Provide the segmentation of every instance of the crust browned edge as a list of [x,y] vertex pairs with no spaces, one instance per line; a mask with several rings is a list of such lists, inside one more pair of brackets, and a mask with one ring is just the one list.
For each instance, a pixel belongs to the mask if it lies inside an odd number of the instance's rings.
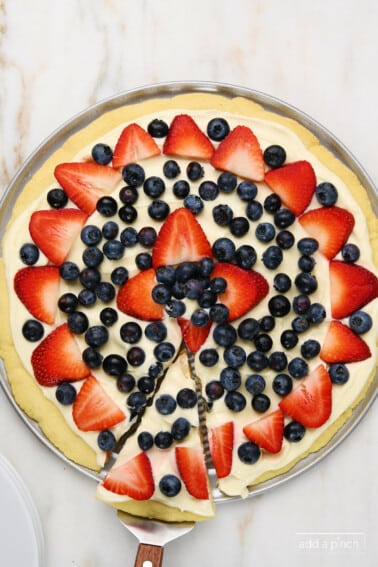
[[[214,110],[233,113],[278,122],[295,131],[305,145],[322,162],[345,182],[353,196],[365,214],[375,263],[378,267],[378,223],[367,194],[361,185],[356,175],[323,146],[311,132],[294,120],[265,110],[260,105],[241,97],[230,99],[218,95],[206,93],[190,93],[169,98],[155,99],[111,111],[97,119],[83,130],[76,133],[46,161],[42,169],[38,171],[27,185],[15,204],[11,221],[40,194],[54,181],[53,172],[56,164],[74,159],[75,155],[92,140],[97,139],[122,123],[136,119],[144,115],[167,109],[204,110]],[[45,398],[33,378],[24,368],[20,359],[13,346],[11,331],[3,259],[0,260],[0,311],[4,316],[0,349],[0,354],[4,360],[12,391],[16,402],[27,415],[38,422],[43,432],[54,445],[71,460],[93,470],[99,470],[94,451],[68,427],[61,414],[54,404]],[[298,462],[308,455],[323,448],[350,416],[353,410],[364,397],[375,375],[374,369],[360,395],[355,401],[314,443],[308,451],[278,470],[267,472],[254,481],[253,485],[266,481],[289,470]],[[137,503],[128,502],[124,504],[114,503],[114,506],[134,514],[149,516],[153,507],[155,517],[167,519],[175,512],[175,519],[193,519],[193,515],[165,506],[156,502]]]

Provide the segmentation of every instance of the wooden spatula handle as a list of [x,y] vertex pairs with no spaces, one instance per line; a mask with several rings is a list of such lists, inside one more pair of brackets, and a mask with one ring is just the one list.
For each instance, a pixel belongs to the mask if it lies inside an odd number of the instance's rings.
[[161,567],[163,557],[164,547],[140,543],[138,547],[137,554],[135,562],[134,567]]

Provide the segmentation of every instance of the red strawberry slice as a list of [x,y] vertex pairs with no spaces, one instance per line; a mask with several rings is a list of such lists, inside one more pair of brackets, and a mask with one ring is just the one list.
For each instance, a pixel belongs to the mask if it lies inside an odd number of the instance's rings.
[[129,279],[119,290],[117,298],[117,305],[120,311],[137,318],[148,321],[152,321],[161,320],[164,315],[164,307],[153,300],[152,295],[152,289],[157,283],[155,277],[155,270],[151,268],[137,274],[137,275]]
[[54,323],[57,306],[57,301],[59,293],[59,283],[60,279],[59,268],[52,266],[41,266],[39,267],[28,267],[20,269],[16,274],[14,280],[14,288],[17,295],[20,300],[31,314],[40,321],[50,324]]
[[190,320],[181,317],[177,319],[177,320],[181,330],[183,338],[185,342],[187,347],[192,353],[196,353],[205,342],[209,334],[211,326],[211,320],[207,325],[203,327],[199,327],[192,324]]
[[64,262],[79,234],[87,218],[83,212],[77,209],[67,208],[68,209],[48,210],[40,210],[33,213],[30,219],[29,228],[30,234],[34,242],[53,264],[60,265]]
[[238,125],[220,142],[211,159],[211,163],[215,168],[233,173],[241,177],[256,181],[262,181],[264,178],[264,165],[263,154],[257,138],[251,129],[245,126]]
[[361,361],[371,357],[371,352],[369,347],[363,339],[352,331],[349,327],[338,321],[331,321],[321,349],[320,354],[321,359],[330,364],[337,363],[348,363]]
[[125,414],[113,400],[100,383],[95,377],[91,375],[84,382],[73,404],[72,411],[74,421],[77,427],[83,431],[100,431],[112,427],[125,419]]
[[332,383],[325,367],[321,363],[306,377],[300,381],[300,385],[293,390],[281,401],[279,405],[282,411],[306,427],[313,428],[319,427],[325,423],[330,416],[332,408]]
[[163,147],[163,154],[171,155],[193,159],[202,159],[206,160],[210,159],[214,151],[212,144],[205,134],[204,134],[190,115],[182,114],[176,116],[171,123],[168,134]]
[[83,363],[81,352],[73,334],[69,331],[66,322],[52,331],[36,348],[32,354],[31,361],[35,377],[39,384],[43,386],[54,386],[63,381],[69,381],[71,382],[83,379],[90,374],[90,369]]
[[247,438],[258,445],[262,448],[271,453],[278,453],[281,449],[283,440],[284,424],[284,413],[280,410],[276,410],[270,414],[259,419],[244,426],[243,431]]
[[269,290],[269,284],[262,275],[252,270],[245,270],[235,265],[226,263],[217,263],[214,268],[211,274],[211,278],[222,277],[227,281],[226,291],[218,296],[218,301],[227,306],[229,310],[229,320],[231,321],[240,317],[257,304],[266,296]]
[[355,264],[349,264],[336,260],[332,260],[329,265],[330,271],[330,284],[331,306],[332,318],[340,319],[348,316],[368,303],[378,297],[378,279],[375,274],[363,267]]
[[324,207],[312,210],[304,214],[298,221],[309,234],[318,241],[320,251],[326,258],[331,259],[338,253],[346,242],[354,227],[354,217],[350,212],[342,208],[334,206],[335,207]]
[[113,467],[109,472],[103,482],[103,487],[112,492],[121,495],[125,495],[136,500],[148,500],[153,496],[154,490],[154,483],[151,465],[149,458],[145,453],[142,452],[137,455],[122,465]]
[[209,499],[209,492],[206,468],[202,451],[192,447],[176,446],[175,451],[176,461],[180,475],[188,492],[195,498],[205,500]]
[[82,211],[88,215],[92,214],[95,210],[97,201],[106,194],[109,194],[114,191],[121,180],[120,174],[110,167],[92,162],[73,162],[69,163],[63,163],[56,166],[54,173],[57,180],[70,198]]
[[130,163],[134,163],[147,158],[155,156],[160,154],[160,150],[156,143],[150,134],[145,131],[142,127],[135,123],[132,123],[124,128],[116,144],[113,155],[112,164],[113,168],[120,168]]
[[232,466],[233,453],[234,437],[234,423],[230,421],[209,430],[209,444],[211,456],[216,472],[218,478],[224,478],[230,474]]
[[310,163],[305,160],[289,163],[281,167],[268,171],[265,175],[265,182],[281,199],[284,205],[294,212],[298,216],[303,213],[311,201],[316,185],[316,179],[314,171]]
[[204,257],[212,257],[212,252],[210,244],[202,228],[191,211],[185,208],[179,208],[169,215],[162,226],[160,230],[154,246],[152,257],[153,267],[157,267],[165,265],[173,265],[188,261],[197,261]]

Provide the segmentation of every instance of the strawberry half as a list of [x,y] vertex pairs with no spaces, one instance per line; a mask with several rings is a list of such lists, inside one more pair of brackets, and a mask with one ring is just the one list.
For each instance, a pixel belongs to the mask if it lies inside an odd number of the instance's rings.
[[84,382],[73,404],[72,411],[73,419],[77,427],[83,431],[99,431],[110,428],[117,424],[125,419],[125,414],[107,393],[97,379],[91,375]]
[[284,205],[290,209],[297,216],[303,213],[311,201],[316,185],[316,179],[314,171],[311,164],[306,160],[289,163],[281,167],[268,171],[265,175],[265,182],[281,199]]
[[209,446],[212,459],[216,472],[218,478],[224,478],[230,474],[232,466],[234,439],[234,423],[230,421],[209,430]]
[[278,453],[281,449],[283,440],[284,426],[284,413],[279,409],[266,416],[259,418],[259,419],[244,426],[243,431],[247,438],[258,445],[262,448],[271,453]]
[[281,401],[279,405],[282,411],[306,427],[313,428],[319,427],[325,423],[330,416],[332,408],[332,382],[326,369],[321,363],[306,377],[302,379],[298,387],[293,390]]
[[47,210],[41,210],[34,212],[31,216],[29,226],[29,231],[32,238],[35,243],[51,262],[56,265],[60,265],[64,262],[79,234],[87,218],[83,212],[77,209],[67,208],[69,209]]
[[114,191],[121,180],[120,174],[110,167],[92,162],[74,162],[70,163],[63,163],[56,166],[54,173],[55,177],[70,198],[85,214],[90,215],[95,211],[97,201],[106,194],[109,194]]
[[361,266],[354,264],[349,264],[336,260],[332,260],[329,265],[330,281],[330,293],[332,318],[340,319],[348,316],[368,303],[378,297],[378,279],[372,272]]
[[137,275],[129,279],[119,290],[117,298],[117,306],[120,311],[137,318],[147,321],[152,321],[161,320],[164,315],[164,307],[153,300],[152,295],[152,288],[156,285],[155,272],[153,268],[151,268],[137,274]]
[[332,259],[341,249],[346,242],[354,227],[354,217],[350,212],[342,208],[334,206],[335,207],[323,207],[309,211],[302,216],[299,221],[303,228],[314,238],[318,241],[320,252],[328,259]]
[[207,472],[202,451],[195,448],[190,447],[176,446],[175,451],[176,461],[180,475],[188,492],[195,498],[205,500],[209,499],[209,493],[207,476]]
[[229,311],[229,321],[239,318],[254,306],[258,304],[267,294],[269,290],[269,284],[262,275],[252,270],[245,270],[235,265],[227,263],[217,263],[214,268],[211,274],[211,278],[222,277],[227,280],[227,286],[225,292],[219,295],[219,301],[228,307]]
[[16,274],[14,280],[14,289],[19,299],[30,313],[37,319],[48,324],[54,323],[59,292],[59,283],[60,279],[59,268],[52,266],[42,266],[38,267],[28,267],[20,269]]
[[264,165],[263,154],[257,138],[251,129],[245,126],[238,125],[220,142],[211,159],[211,163],[215,168],[233,173],[241,177],[256,181],[262,181],[264,178]]
[[169,215],[162,226],[157,237],[152,254],[152,261],[155,268],[165,265],[173,265],[188,261],[197,261],[204,257],[212,257],[212,252],[210,244],[202,228],[191,211],[185,208],[179,208]]
[[171,123],[168,134],[163,147],[163,154],[172,155],[192,159],[202,159],[206,160],[210,159],[214,151],[213,145],[207,137],[201,130],[191,116],[184,114],[176,116]]
[[118,169],[130,163],[134,163],[147,158],[155,156],[160,154],[160,150],[152,136],[136,123],[132,123],[124,128],[116,144],[113,155],[112,164],[113,168]]
[[190,320],[181,317],[177,319],[183,338],[187,347],[192,353],[196,353],[205,342],[209,334],[211,326],[211,320],[207,325],[203,327],[199,327],[192,324]]
[[66,322],[55,329],[48,335],[44,339],[36,348],[32,353],[31,362],[36,380],[43,386],[54,386],[63,381],[67,381],[71,382],[83,379],[90,374],[90,369],[83,363],[81,352],[74,336],[69,329]]
[[338,363],[348,363],[361,361],[371,357],[371,352],[369,347],[363,339],[352,331],[349,327],[338,321],[331,321],[321,349],[320,354],[321,359],[329,364]]
[[154,483],[150,461],[147,455],[143,451],[124,464],[112,468],[107,475],[103,482],[103,487],[112,492],[121,495],[125,495],[136,500],[146,500],[152,498],[154,491]]

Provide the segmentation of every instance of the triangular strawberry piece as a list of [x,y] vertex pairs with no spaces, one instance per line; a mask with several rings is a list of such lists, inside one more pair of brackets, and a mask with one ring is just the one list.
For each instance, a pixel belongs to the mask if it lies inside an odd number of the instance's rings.
[[86,377],[90,374],[90,370],[83,362],[80,349],[73,335],[69,329],[66,322],[55,329],[48,335],[43,340],[32,353],[31,362],[36,380],[43,386],[54,386],[63,381],[68,381],[72,382],[80,380]]
[[271,453],[278,453],[281,449],[283,440],[284,426],[284,415],[281,410],[277,410],[267,415],[262,417],[255,421],[244,426],[243,431],[247,438],[258,445],[262,448]]
[[163,153],[167,155],[172,155],[192,159],[202,159],[206,160],[210,159],[214,151],[213,145],[204,133],[200,129],[191,116],[184,114],[176,116],[171,123],[168,134],[163,147]]
[[134,163],[144,159],[152,157],[160,154],[160,150],[152,136],[136,123],[132,123],[124,128],[116,144],[113,155],[112,164],[113,168],[118,169],[130,163]]
[[209,430],[209,445],[211,456],[216,472],[218,478],[224,478],[230,474],[232,466],[234,439],[234,424],[232,420]]
[[211,326],[211,320],[207,325],[203,327],[196,326],[192,324],[190,320],[181,317],[177,319],[177,320],[181,330],[183,338],[187,347],[192,353],[196,353],[205,342],[209,334]]
[[264,178],[264,165],[263,154],[258,140],[252,130],[249,127],[238,125],[220,142],[211,159],[211,163],[215,168],[233,173],[244,178],[256,181],[262,181]]
[[284,205],[290,209],[297,216],[303,213],[311,201],[316,185],[316,179],[314,171],[311,165],[308,161],[303,160],[295,162],[289,163],[281,167],[268,171],[265,175],[265,182],[281,199]]
[[54,173],[57,180],[68,196],[85,214],[90,215],[95,211],[97,201],[106,194],[109,194],[114,191],[121,180],[120,174],[110,167],[92,162],[72,162],[70,163],[63,163],[56,166]]
[[369,347],[363,339],[352,331],[349,327],[338,321],[331,321],[320,352],[320,356],[322,360],[330,364],[337,363],[350,363],[365,360],[371,356],[371,352]]
[[360,265],[350,264],[336,260],[332,260],[329,265],[330,273],[330,287],[331,309],[332,317],[339,319],[346,317],[355,311],[361,308],[371,301],[378,297],[378,279],[375,274]]
[[33,213],[30,220],[29,227],[30,234],[34,242],[52,263],[56,265],[60,265],[64,262],[79,234],[87,218],[83,212],[77,209],[67,208],[69,209],[47,210],[40,210]]
[[227,263],[217,263],[214,268],[211,275],[212,278],[219,277],[223,277],[227,282],[227,286],[224,293],[219,294],[218,301],[228,307],[229,311],[229,321],[239,318],[254,306],[258,304],[267,294],[269,290],[269,285],[265,278],[260,274],[252,270],[245,270],[235,265]]
[[188,492],[195,498],[205,500],[209,499],[209,493],[207,472],[203,453],[196,448],[191,447],[177,446],[175,450],[176,461],[180,475]]
[[321,426],[329,419],[332,408],[332,382],[326,369],[321,363],[306,377],[300,380],[300,384],[285,397],[279,404],[282,411],[306,427],[312,428],[316,428]]
[[191,211],[185,208],[179,208],[169,215],[162,226],[157,237],[152,254],[152,261],[155,268],[165,265],[173,265],[188,261],[197,261],[204,257],[212,257],[212,252],[210,244],[202,228]]
[[334,206],[335,207],[324,207],[311,210],[304,214],[299,220],[303,228],[314,238],[319,242],[319,250],[326,258],[331,259],[338,253],[346,242],[354,227],[354,217],[350,212],[342,208]]
[[135,500],[147,500],[152,497],[154,490],[154,481],[150,462],[148,457],[143,451],[133,458],[119,466],[112,468],[103,481],[103,487],[114,493],[121,495],[125,495]]
[[152,321],[161,320],[164,315],[164,307],[153,300],[152,295],[152,289],[157,284],[154,269],[150,268],[137,274],[128,280],[119,290],[117,298],[117,306],[122,312],[134,317],[147,321]]
[[95,377],[91,375],[84,382],[73,404],[72,411],[73,419],[77,427],[83,431],[99,431],[110,428],[119,423],[125,419],[125,414],[114,401]]
[[14,288],[17,295],[20,300],[31,314],[37,319],[48,324],[54,323],[59,292],[59,287],[60,277],[59,268],[54,266],[37,266],[35,267],[26,267],[19,270],[16,274],[14,280]]

